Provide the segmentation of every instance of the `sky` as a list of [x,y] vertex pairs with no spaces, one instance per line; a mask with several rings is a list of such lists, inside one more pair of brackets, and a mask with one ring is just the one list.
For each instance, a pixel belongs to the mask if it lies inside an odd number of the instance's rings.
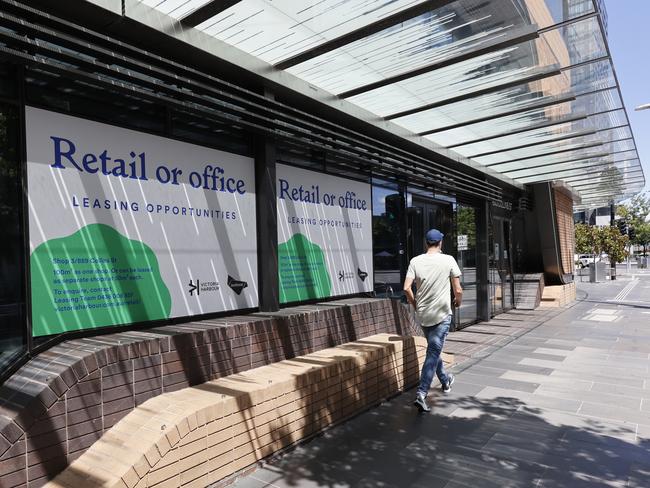
[[608,34],[610,50],[635,139],[641,162],[643,166],[646,182],[645,191],[650,190],[650,110],[637,111],[633,109],[642,104],[650,103],[650,0],[607,0],[606,5],[608,16]]

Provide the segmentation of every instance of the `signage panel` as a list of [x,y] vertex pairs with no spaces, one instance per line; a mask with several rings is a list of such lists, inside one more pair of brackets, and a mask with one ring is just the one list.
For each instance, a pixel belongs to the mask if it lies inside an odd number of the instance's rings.
[[254,307],[258,305],[254,161],[250,158],[31,107],[26,107],[27,165],[29,194],[30,263],[33,336],[42,336],[61,332]]
[[277,165],[277,192],[280,299],[282,303],[367,292],[373,290],[372,261],[372,231],[371,186],[368,184],[285,165]]

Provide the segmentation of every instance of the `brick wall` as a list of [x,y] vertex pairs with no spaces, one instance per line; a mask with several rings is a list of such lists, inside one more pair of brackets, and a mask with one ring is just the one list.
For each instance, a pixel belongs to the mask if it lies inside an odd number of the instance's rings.
[[45,487],[52,488],[100,487],[109,488],[156,488],[205,487],[213,483],[226,484],[229,476],[246,469],[258,461],[319,432],[331,425],[354,415],[417,382],[427,347],[425,338],[379,334],[363,339],[208,382],[151,399],[124,417],[84,454]]
[[572,274],[575,270],[574,254],[575,250],[575,232],[573,216],[573,201],[571,197],[556,188],[554,193],[556,212],[557,230],[559,238],[562,269],[565,274]]
[[140,331],[129,331],[64,342],[37,356],[6,381],[0,389],[0,488],[25,487],[33,488],[42,486],[82,454],[109,429],[135,408],[150,398],[252,368],[303,355],[379,333],[408,333],[409,325],[400,306],[387,299],[350,299],[321,304],[290,308],[271,314],[261,313],[173,325]]

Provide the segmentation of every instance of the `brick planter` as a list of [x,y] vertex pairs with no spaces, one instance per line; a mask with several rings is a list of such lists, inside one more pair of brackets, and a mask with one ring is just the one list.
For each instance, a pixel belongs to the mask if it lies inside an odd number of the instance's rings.
[[143,331],[128,331],[89,338],[66,341],[39,355],[24,366],[0,388],[0,488],[20,486],[41,487],[81,455],[108,430],[135,408],[151,398],[253,368],[300,356],[379,333],[401,334],[409,330],[400,305],[385,299],[349,299],[321,304],[290,308],[271,314],[252,314],[160,327]]

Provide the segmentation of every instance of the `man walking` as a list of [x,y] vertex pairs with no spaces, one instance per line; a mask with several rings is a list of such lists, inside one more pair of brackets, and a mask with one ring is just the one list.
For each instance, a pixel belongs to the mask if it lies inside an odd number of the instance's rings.
[[[462,298],[462,290],[459,279],[461,272],[454,257],[441,253],[443,235],[438,229],[431,229],[426,234],[427,252],[411,259],[407,272],[403,288],[409,303],[414,306],[424,332],[428,345],[414,404],[422,412],[429,412],[430,408],[426,402],[426,397],[432,382],[434,373],[438,376],[444,393],[449,393],[455,377],[445,372],[441,354],[452,319],[450,284],[453,285],[454,303],[456,307],[460,306]],[[417,291],[416,297],[412,291],[412,285],[415,280]]]

